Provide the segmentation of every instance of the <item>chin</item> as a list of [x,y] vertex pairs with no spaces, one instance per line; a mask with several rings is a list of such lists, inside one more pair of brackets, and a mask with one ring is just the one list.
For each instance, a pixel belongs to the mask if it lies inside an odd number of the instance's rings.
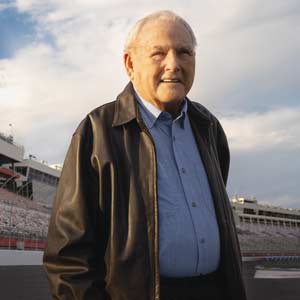
[[183,100],[186,94],[184,90],[180,89],[168,89],[162,92],[162,98],[173,100],[177,100],[178,101]]
[[162,97],[162,102],[167,103],[176,102],[180,102],[185,98],[185,94],[183,93],[179,93],[181,94],[176,93],[170,94],[170,93],[164,97]]
[[167,103],[176,102],[180,102],[185,98],[183,97],[174,97],[176,96],[172,97],[164,98],[162,102]]

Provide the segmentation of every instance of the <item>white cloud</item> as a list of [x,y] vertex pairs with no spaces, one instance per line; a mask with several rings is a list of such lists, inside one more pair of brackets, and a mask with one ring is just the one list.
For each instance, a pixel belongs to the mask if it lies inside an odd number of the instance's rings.
[[[170,9],[187,19],[193,28],[198,40],[196,78],[189,98],[203,103],[219,115],[230,114],[234,117],[222,117],[221,121],[227,133],[232,151],[232,169],[231,190],[253,194],[266,200],[270,198],[288,204],[300,197],[298,183],[300,164],[299,160],[300,136],[299,80],[300,76],[300,40],[296,38],[300,33],[299,0],[265,0],[263,6],[259,0],[189,1],[180,1],[140,1],[116,0],[112,1],[86,0],[16,0],[16,7],[22,13],[28,13],[37,24],[37,38],[19,50],[10,59],[0,60],[0,96],[1,110],[0,127],[3,132],[11,122],[17,142],[24,144],[27,151],[51,163],[62,163],[72,133],[79,122],[91,109],[114,99],[128,81],[122,63],[122,51],[127,32],[137,19],[158,9]],[[5,7],[0,4],[0,11]]]
[[231,155],[231,161],[229,179],[227,187],[230,195],[236,195],[256,196],[259,201],[265,201],[288,207],[300,208],[300,192],[299,188],[300,168],[300,162],[299,149],[291,148],[282,149],[279,147],[274,147],[263,150],[259,149],[253,149],[250,151],[239,151],[232,148]]
[[222,120],[222,124],[228,135],[230,145],[232,149],[239,151],[263,151],[274,148],[289,149],[300,149],[300,107],[292,108],[286,107],[288,108],[280,108],[263,113],[244,114],[236,117],[224,118]]
[[[30,14],[38,23],[38,32],[40,37],[51,35],[53,40],[49,45],[38,40],[18,51],[13,58],[0,62],[0,100],[6,109],[8,118],[22,125],[19,129],[21,135],[31,131],[31,122],[40,121],[55,114],[57,121],[62,119],[69,124],[75,124],[92,108],[114,99],[127,81],[122,62],[122,50],[126,34],[134,22],[144,15],[157,9],[172,9],[189,20],[198,37],[198,59],[195,83],[190,96],[214,109],[224,112],[253,110],[262,104],[261,96],[264,96],[264,105],[271,109],[278,94],[291,86],[297,88],[298,68],[300,44],[294,37],[299,30],[293,25],[294,17],[281,19],[280,12],[286,16],[294,9],[296,1],[270,1],[262,8],[258,1],[249,1],[227,0],[222,5],[217,1],[189,2],[183,7],[181,1],[166,1],[162,7],[160,1],[144,1],[140,2],[120,0],[113,1],[79,0],[75,1],[59,0],[18,0],[15,5],[20,11]],[[299,133],[296,128],[288,132],[285,128],[277,128],[275,122],[269,120],[266,136],[254,135],[253,131],[258,129],[252,123],[262,122],[260,115],[249,115],[247,124],[241,120],[226,120],[230,127],[234,127],[239,122],[239,127],[244,126],[248,133],[246,141],[235,129],[231,128],[233,146],[242,149],[256,146],[260,147],[263,141],[273,145],[291,143]],[[6,124],[8,120],[2,120],[0,124]],[[286,118],[294,116],[292,112]],[[298,89],[293,92],[297,96]],[[284,94],[281,99],[286,101]]]
[[280,197],[272,198],[267,198],[267,200],[268,202],[274,204],[272,205],[277,205],[286,208],[299,208],[300,199],[299,196],[281,195]]

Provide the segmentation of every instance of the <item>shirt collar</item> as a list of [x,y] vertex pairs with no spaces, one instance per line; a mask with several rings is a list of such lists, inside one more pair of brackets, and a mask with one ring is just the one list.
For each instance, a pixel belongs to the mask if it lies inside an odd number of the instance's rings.
[[[168,112],[164,112],[158,108],[148,101],[142,98],[137,92],[134,87],[134,92],[138,103],[141,108],[144,112],[143,117],[145,116],[144,121],[146,124],[148,128],[152,128],[162,113],[166,113]],[[186,99],[186,97],[181,105],[181,111],[177,118],[172,121],[174,122],[178,120],[179,121],[182,128],[184,128],[185,118],[187,112],[188,104]]]

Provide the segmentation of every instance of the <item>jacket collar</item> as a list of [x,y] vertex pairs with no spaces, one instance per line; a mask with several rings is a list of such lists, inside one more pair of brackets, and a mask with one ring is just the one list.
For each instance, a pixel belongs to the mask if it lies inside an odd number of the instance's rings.
[[[140,113],[138,107],[135,97],[134,89],[132,84],[130,81],[125,88],[118,96],[115,103],[115,109],[112,127],[116,127],[122,125],[136,119],[139,124],[143,124],[142,118]],[[188,106],[188,110],[187,110],[189,117],[193,119],[198,123],[204,126],[209,126],[211,122],[211,115],[202,105],[194,103],[187,98]]]
[[200,125],[206,127],[211,126],[213,122],[212,114],[203,106],[199,103],[192,101],[187,98],[188,104],[188,111],[187,111],[190,118],[191,119]]
[[137,119],[138,114],[138,110],[134,93],[134,90],[131,82],[129,82],[125,88],[118,96],[115,103],[115,110],[114,115],[113,122],[112,126],[114,127],[122,125],[129,122],[134,119]]

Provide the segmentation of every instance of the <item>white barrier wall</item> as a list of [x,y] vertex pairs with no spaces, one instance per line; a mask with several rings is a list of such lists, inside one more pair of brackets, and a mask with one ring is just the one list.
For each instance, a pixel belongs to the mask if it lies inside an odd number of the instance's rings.
[[12,250],[0,250],[0,266],[7,266],[12,265],[16,266],[21,265],[19,266],[30,265],[42,265],[42,261],[43,253],[42,251],[32,251]]

